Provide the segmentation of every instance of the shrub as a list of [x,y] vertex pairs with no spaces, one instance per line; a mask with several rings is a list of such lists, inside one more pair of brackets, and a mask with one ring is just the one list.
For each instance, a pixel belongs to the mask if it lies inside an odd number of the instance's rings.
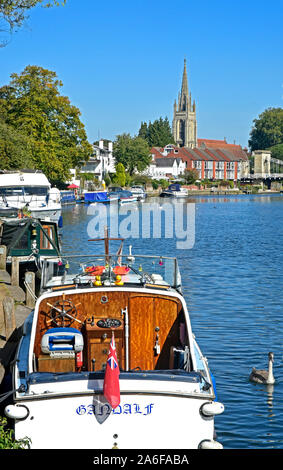
[[30,439],[28,438],[17,440],[14,439],[14,433],[12,429],[7,428],[7,419],[2,417],[0,417],[0,449],[21,449],[30,448]]

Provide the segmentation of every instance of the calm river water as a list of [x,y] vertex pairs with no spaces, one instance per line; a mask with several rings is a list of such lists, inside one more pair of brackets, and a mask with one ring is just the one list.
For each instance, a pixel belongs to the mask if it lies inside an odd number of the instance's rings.
[[[224,403],[226,412],[216,418],[217,437],[226,449],[283,449],[283,334],[282,292],[283,288],[283,195],[240,195],[223,197],[198,197],[176,202],[158,198],[148,198],[146,202],[127,207],[128,213],[119,216],[119,228],[125,237],[125,226],[122,221],[128,221],[128,233],[136,237],[140,233],[140,238],[126,238],[124,252],[128,252],[128,246],[133,244],[133,253],[177,257],[182,277],[183,290],[190,312],[193,331],[215,377],[217,386],[218,400]],[[62,251],[64,255],[103,252],[105,246],[100,242],[89,242],[88,238],[98,238],[98,234],[93,232],[91,222],[95,216],[93,206],[77,205],[63,207]],[[141,238],[141,218],[149,204],[161,213],[161,238],[156,238],[156,233],[147,238]],[[274,373],[276,380],[275,386],[267,386],[251,383],[248,378],[252,367],[267,368],[268,351],[274,352]],[[184,250],[176,246],[183,228],[190,230],[191,239]],[[181,205],[184,219],[180,219]],[[169,238],[173,227],[173,238]],[[157,220],[156,213],[151,220]]]

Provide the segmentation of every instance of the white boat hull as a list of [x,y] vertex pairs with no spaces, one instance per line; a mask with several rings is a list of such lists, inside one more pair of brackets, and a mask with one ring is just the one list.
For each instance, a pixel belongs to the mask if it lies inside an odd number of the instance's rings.
[[202,399],[166,396],[155,394],[142,395],[138,394],[121,395],[121,403],[113,412],[108,405],[101,406],[99,400],[103,400],[103,395],[90,395],[27,401],[23,403],[29,410],[29,415],[26,420],[16,422],[15,431],[16,440],[27,437],[31,438],[31,448],[68,449],[75,448],[110,449],[115,446],[120,449],[171,449],[197,449],[203,440],[213,440],[214,426],[214,421],[201,416],[200,409],[202,405],[208,399]]
[[130,203],[137,202],[137,197],[133,197],[129,198],[120,198],[119,201],[120,204],[126,204]]

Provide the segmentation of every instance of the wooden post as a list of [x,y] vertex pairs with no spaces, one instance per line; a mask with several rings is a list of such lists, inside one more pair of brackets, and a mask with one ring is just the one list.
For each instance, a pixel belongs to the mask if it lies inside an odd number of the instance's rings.
[[3,306],[5,325],[5,335],[7,341],[15,329],[16,327],[15,312],[14,299],[11,297],[5,296],[3,300]]
[[35,273],[33,272],[26,272],[25,274],[26,294],[26,306],[31,308],[34,307],[35,303]]
[[11,279],[11,285],[14,286],[19,286],[19,259],[16,257],[12,257],[12,262]]
[[7,247],[4,245],[0,245],[0,270],[6,270],[6,263],[7,251]]

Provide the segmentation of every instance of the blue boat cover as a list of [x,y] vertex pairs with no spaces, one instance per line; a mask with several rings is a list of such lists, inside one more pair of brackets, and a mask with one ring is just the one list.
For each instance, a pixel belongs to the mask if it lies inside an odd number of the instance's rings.
[[169,190],[176,191],[180,191],[180,184],[176,183],[169,185],[168,188]]
[[102,191],[104,192],[89,192],[84,194],[85,203],[86,202],[91,202],[102,201],[107,200],[107,192],[105,191],[106,192]]

